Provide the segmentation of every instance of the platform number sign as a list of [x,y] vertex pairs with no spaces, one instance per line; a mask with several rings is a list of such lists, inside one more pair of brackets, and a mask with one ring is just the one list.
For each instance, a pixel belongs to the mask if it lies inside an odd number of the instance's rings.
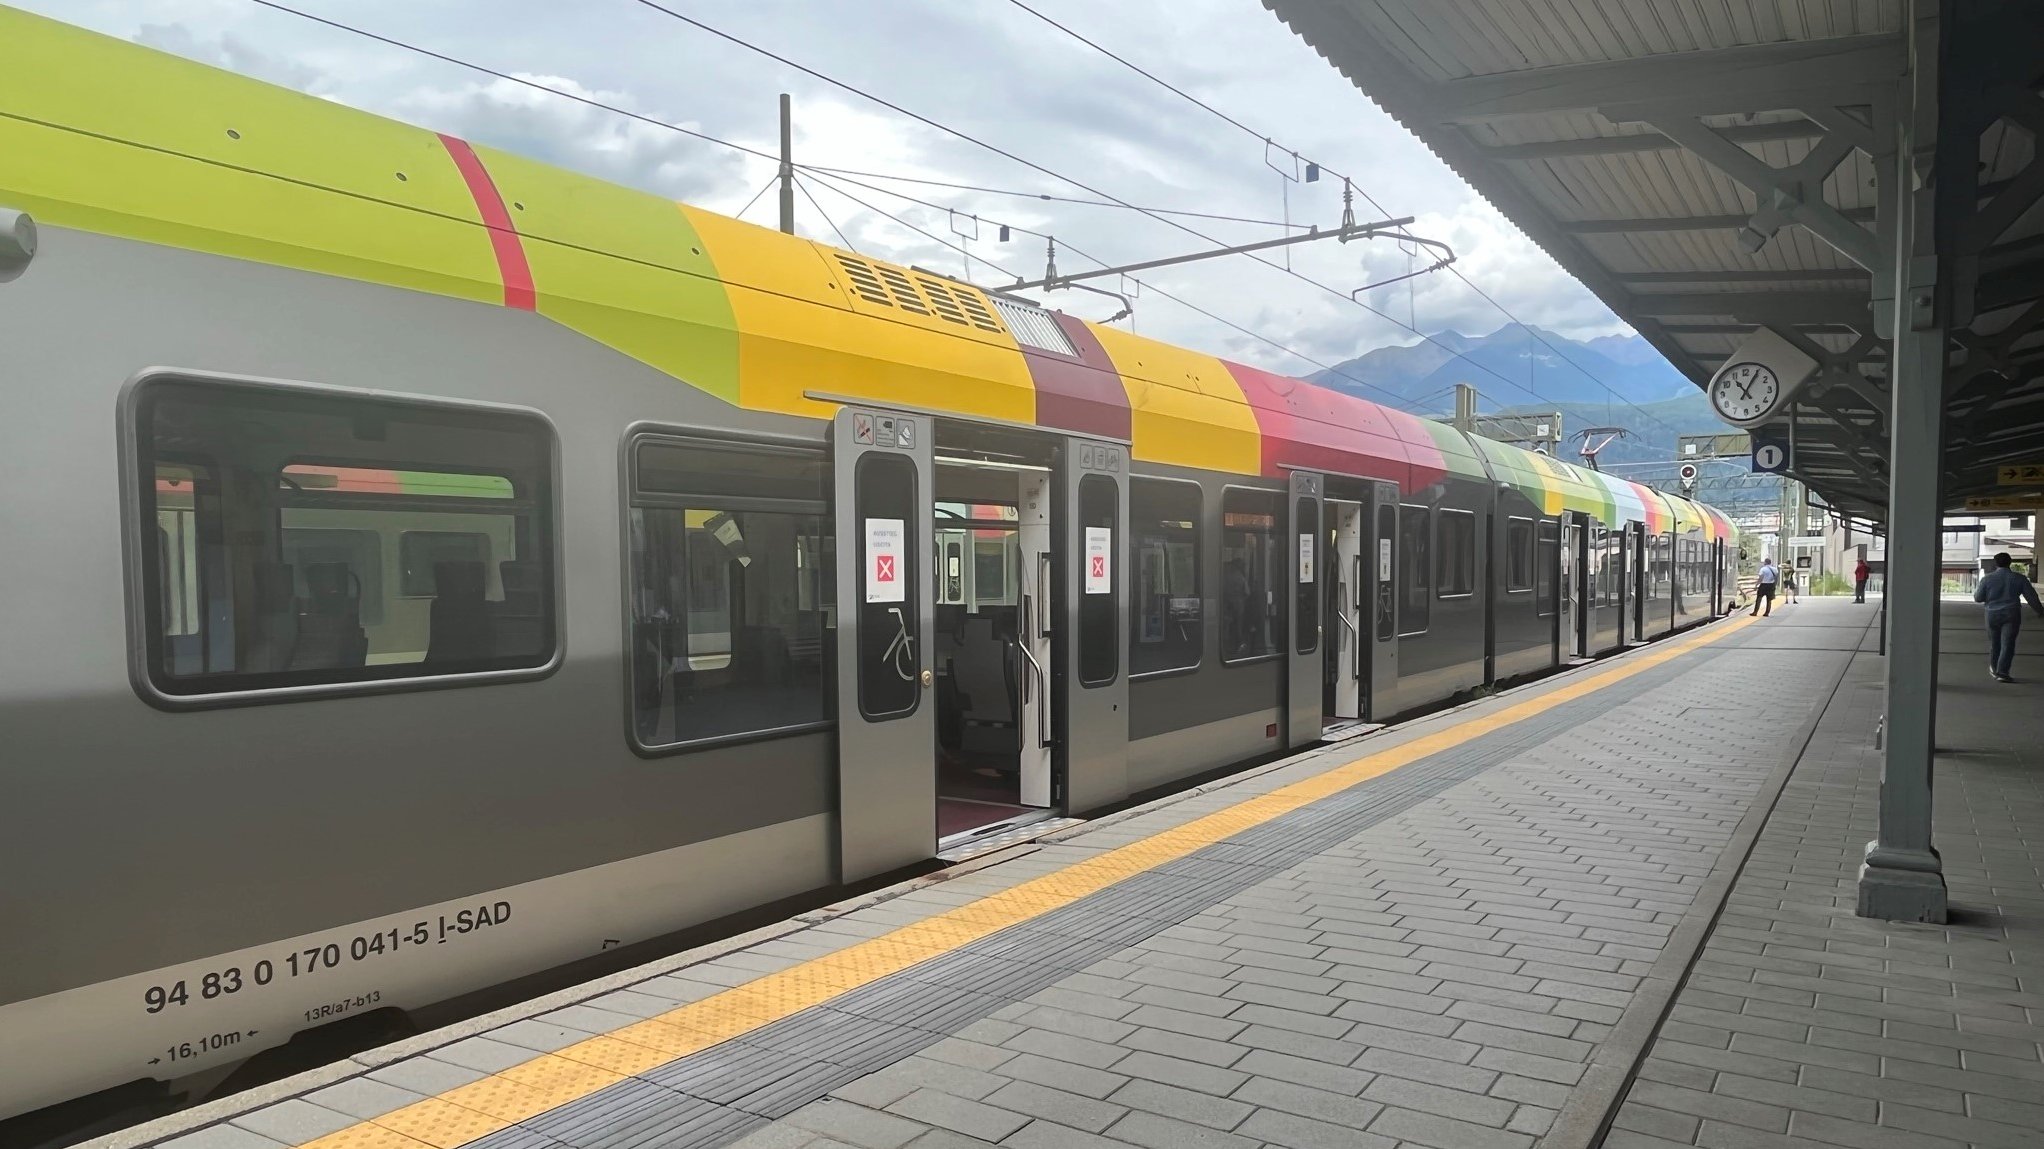
[[1764,438],[1756,433],[1752,438],[1752,448],[1751,469],[1752,473],[1780,474],[1787,469],[1791,461],[1788,443],[1782,439]]
[[1090,526],[1085,529],[1085,550],[1084,593],[1090,595],[1111,593],[1111,566],[1112,528]]
[[870,518],[865,520],[867,571],[864,600],[869,603],[905,602],[906,597],[903,563],[904,557],[905,521],[900,519]]

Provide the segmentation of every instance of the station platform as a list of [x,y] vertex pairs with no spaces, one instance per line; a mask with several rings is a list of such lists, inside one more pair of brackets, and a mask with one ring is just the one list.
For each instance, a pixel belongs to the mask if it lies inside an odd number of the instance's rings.
[[[1446,1149],[2044,1145],[2044,765],[2037,750],[2044,686],[1992,682],[1974,607],[1947,607],[1936,823],[1956,913],[1949,927],[1892,925],[1853,917],[1855,869],[1875,817],[1878,606],[1809,598],[1758,621],[1745,615],[1425,719],[1349,740],[745,935],[98,1140],[97,1149],[458,1149],[1111,1147]],[[2016,675],[2044,681],[2044,641],[2034,640]]]

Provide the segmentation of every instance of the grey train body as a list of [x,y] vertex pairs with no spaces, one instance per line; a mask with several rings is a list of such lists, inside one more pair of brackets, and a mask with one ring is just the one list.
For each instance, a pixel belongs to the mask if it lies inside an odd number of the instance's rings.
[[[9,607],[0,661],[0,863],[0,1118],[140,1079],[179,1079],[180,1045],[234,1039],[195,1062],[220,1065],[362,1008],[416,1009],[599,952],[840,883],[838,737],[830,727],[662,756],[635,751],[629,728],[627,525],[620,456],[633,427],[831,443],[830,422],[738,409],[533,314],[49,227],[33,273],[0,287],[0,334],[9,416],[0,426],[9,479],[0,512]],[[531,672],[395,681],[386,689],[193,709],[152,703],[133,675],[133,557],[124,552],[125,389],[156,370],[471,403],[538,413],[554,433],[554,661]],[[1287,493],[1282,481],[1136,464],[1133,472],[1200,486],[1199,656],[1193,670],[1129,674],[1126,594],[1119,626],[1126,727],[1102,730],[1096,714],[1083,736],[1114,739],[1119,776],[1064,779],[1073,815],[1320,739],[1287,716],[1289,638],[1273,656],[1236,662],[1222,658],[1222,503],[1228,488]],[[1453,476],[1401,500],[1472,513],[1477,584],[1466,598],[1433,600],[1427,633],[1397,642],[1396,712],[1424,709],[1471,688],[1565,663],[1557,621],[1529,597],[1506,595],[1490,555],[1524,496]],[[1599,651],[1711,616],[1698,603],[1676,616],[1664,588],[1597,623]],[[156,1004],[181,990],[195,1002],[231,967],[248,1007],[178,1028]],[[414,919],[434,937],[423,952],[410,945]],[[343,968],[319,968],[330,945]]]

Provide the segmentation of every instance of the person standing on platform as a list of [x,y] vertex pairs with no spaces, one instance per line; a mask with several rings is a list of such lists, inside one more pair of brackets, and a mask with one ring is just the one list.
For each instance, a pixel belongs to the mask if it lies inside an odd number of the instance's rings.
[[1854,603],[1865,603],[1867,586],[1870,579],[1871,569],[1865,558],[1861,556],[1858,560],[1854,570],[1855,598]]
[[2004,683],[2014,683],[2010,673],[2021,622],[2021,606],[2025,599],[2040,617],[2044,617],[2044,606],[2030,580],[2011,567],[2011,557],[2006,551],[1994,555],[1995,568],[1980,580],[1974,593],[1974,600],[1986,605],[1985,617],[1990,640],[1990,672],[1995,679]]
[[1783,568],[1781,572],[1781,584],[1786,600],[1786,604],[1792,605],[1797,602],[1797,581],[1796,574],[1793,568]]
[[1761,616],[1763,602],[1766,606],[1766,616],[1770,617],[1776,589],[1780,576],[1780,569],[1770,560],[1763,559],[1758,572],[1758,579],[1756,587],[1756,597],[1752,612],[1753,616]]

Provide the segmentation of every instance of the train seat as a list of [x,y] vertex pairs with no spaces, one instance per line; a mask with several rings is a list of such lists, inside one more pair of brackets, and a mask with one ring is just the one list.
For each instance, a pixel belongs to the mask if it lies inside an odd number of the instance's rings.
[[291,649],[289,665],[293,670],[359,667],[366,662],[367,638],[360,621],[360,582],[345,562],[306,563],[305,576],[308,595],[297,603],[296,633]]
[[485,597],[486,582],[484,565],[479,560],[439,561],[434,565],[435,595],[430,607],[427,662],[468,662],[490,658],[494,640],[490,605]]

